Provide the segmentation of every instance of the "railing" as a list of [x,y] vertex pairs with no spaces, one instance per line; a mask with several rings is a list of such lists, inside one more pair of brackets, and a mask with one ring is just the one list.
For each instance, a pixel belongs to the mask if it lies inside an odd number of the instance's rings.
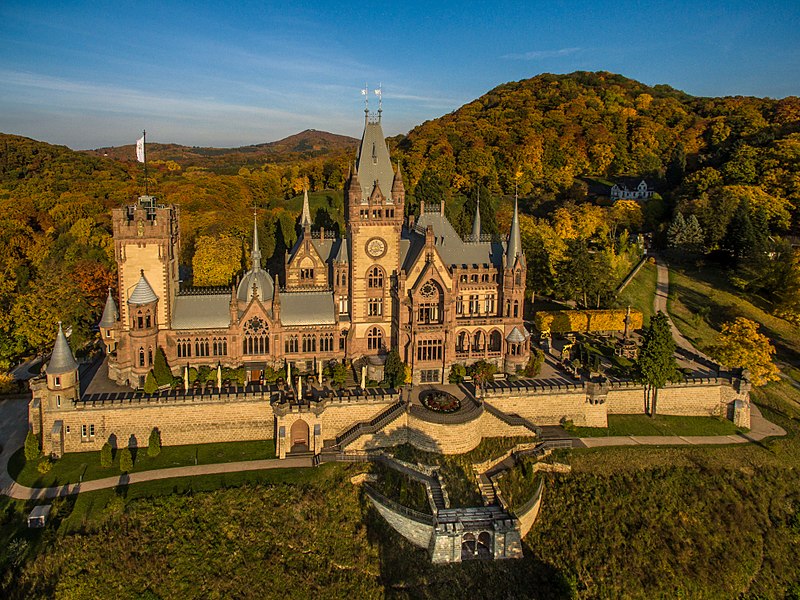
[[362,486],[364,490],[373,500],[391,510],[419,523],[431,526],[435,526],[436,520],[432,515],[419,512],[409,508],[387,497],[365,482]]
[[367,422],[359,422],[352,426],[343,433],[337,436],[335,442],[336,447],[342,448],[362,435],[370,433],[374,433],[390,422],[405,410],[405,404],[402,402],[398,402]]

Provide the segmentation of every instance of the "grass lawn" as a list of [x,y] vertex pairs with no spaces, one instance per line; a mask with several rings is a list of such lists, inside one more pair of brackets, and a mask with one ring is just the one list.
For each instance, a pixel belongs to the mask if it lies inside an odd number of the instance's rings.
[[[208,464],[275,458],[275,445],[273,440],[173,446],[164,446],[158,457],[148,457],[146,447],[139,448],[136,453],[133,472],[200,464]],[[10,459],[8,468],[11,475],[20,484],[32,487],[47,487],[64,484],[90,480],[120,475],[118,451],[110,468],[103,468],[100,464],[100,452],[68,453],[54,463],[50,471],[41,475],[36,466],[45,459],[26,463],[24,456],[24,449],[20,449]]]
[[714,417],[657,415],[652,418],[646,415],[608,415],[608,428],[574,427],[567,429],[573,434],[580,437],[633,436],[662,436],[731,435],[741,431],[730,421]]
[[701,270],[670,266],[670,288],[668,307],[673,321],[683,335],[702,351],[707,351],[714,343],[723,323],[742,316],[761,324],[761,332],[768,336],[776,347],[778,358],[796,365],[800,364],[800,328],[767,312],[770,308],[765,301],[754,297],[755,304],[751,303],[739,292],[731,288],[724,274],[708,267]]
[[642,312],[644,321],[644,326],[647,326],[649,319],[653,314],[653,307],[656,290],[657,276],[657,270],[656,265],[646,262],[637,274],[619,295],[617,299],[618,303],[621,307],[625,307],[629,306]]

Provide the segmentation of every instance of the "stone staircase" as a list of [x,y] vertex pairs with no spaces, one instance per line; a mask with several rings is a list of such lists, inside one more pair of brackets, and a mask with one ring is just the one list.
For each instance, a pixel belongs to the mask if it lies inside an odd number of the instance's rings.
[[369,421],[358,422],[339,435],[333,440],[324,440],[322,452],[335,453],[341,452],[350,444],[360,437],[378,432],[405,412],[406,407],[405,403],[401,401],[392,405],[380,413]]
[[490,506],[495,504],[497,500],[494,485],[485,473],[478,476],[478,486],[485,506]]

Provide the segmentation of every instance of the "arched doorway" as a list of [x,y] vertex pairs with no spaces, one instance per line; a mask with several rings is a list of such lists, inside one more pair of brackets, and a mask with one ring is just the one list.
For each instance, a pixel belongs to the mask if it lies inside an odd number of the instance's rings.
[[473,533],[465,533],[462,538],[461,561],[470,560],[475,558],[476,539]]
[[309,426],[301,419],[293,423],[290,430],[290,452],[307,452],[309,449]]
[[476,553],[478,558],[485,559],[492,558],[492,537],[490,533],[484,531],[479,534],[477,541]]

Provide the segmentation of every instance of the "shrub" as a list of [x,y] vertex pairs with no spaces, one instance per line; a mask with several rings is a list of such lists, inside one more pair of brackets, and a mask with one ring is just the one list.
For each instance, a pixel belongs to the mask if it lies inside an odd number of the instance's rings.
[[346,380],[348,367],[342,363],[338,363],[332,367],[332,379],[334,384],[339,387],[343,386],[343,385]]
[[167,385],[172,382],[173,376],[165,355],[164,350],[159,346],[154,359],[153,372],[156,382],[158,386]]
[[[246,371],[242,368],[235,369],[227,368],[223,368],[223,380],[228,380],[233,383],[236,383],[240,385],[244,385],[246,380]],[[191,380],[191,372],[190,374],[190,382]]]
[[396,388],[402,386],[405,382],[405,365],[401,359],[399,352],[394,348],[387,357],[384,369],[384,377],[389,386]]
[[190,385],[197,381],[198,377],[198,370],[194,367],[190,367],[188,370],[188,382]]
[[276,382],[280,378],[285,379],[286,374],[284,368],[276,369],[268,365],[267,365],[263,372],[263,375],[265,383],[272,384]]
[[17,384],[15,378],[10,373],[0,372],[0,394],[11,393],[17,390]]
[[462,364],[457,363],[452,365],[449,377],[449,383],[457,384],[463,381],[466,374],[466,367]]
[[207,381],[215,379],[216,375],[215,372],[212,376],[212,368],[206,365],[202,365],[197,372],[196,381],[202,384],[207,382]]
[[146,376],[144,388],[144,392],[149,395],[155,394],[158,390],[158,385],[155,377],[152,370]]
[[151,432],[149,438],[147,453],[149,457],[155,457],[159,455],[161,451],[161,444],[160,433],[158,429],[154,427]]
[[482,385],[491,380],[497,371],[496,365],[483,360],[480,360],[467,367],[467,372],[478,384]]
[[41,449],[39,437],[29,430],[25,440],[24,451],[26,461],[32,461],[38,459],[41,455]]
[[543,352],[537,348],[533,348],[529,359],[522,373],[527,377],[535,377],[540,373],[545,357]]
[[113,452],[110,443],[106,442],[101,449],[100,456],[100,463],[103,468],[107,468],[111,467],[113,459]]
[[[607,331],[624,331],[625,325],[626,310],[575,310],[553,311],[538,311],[535,316],[535,325],[539,331],[549,331],[553,333]],[[643,316],[640,310],[631,310],[631,329],[641,329],[643,325]]]
[[121,472],[126,473],[132,471],[133,467],[133,459],[131,451],[129,448],[125,447],[120,450],[119,455],[119,464]]
[[53,462],[48,458],[38,463],[37,467],[37,471],[41,474],[47,474],[52,468]]

